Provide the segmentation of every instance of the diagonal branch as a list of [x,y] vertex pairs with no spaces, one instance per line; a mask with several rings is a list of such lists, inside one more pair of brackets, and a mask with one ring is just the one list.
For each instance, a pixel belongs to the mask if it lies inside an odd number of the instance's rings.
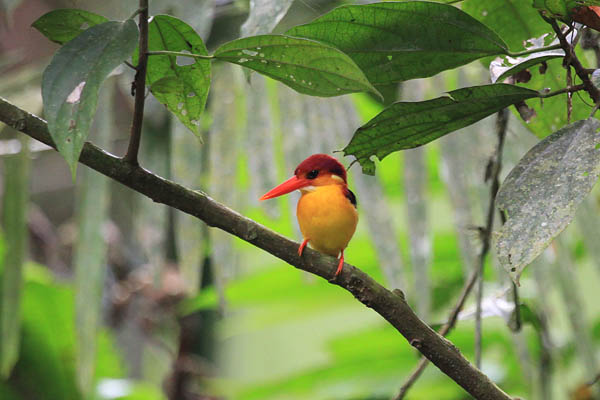
[[[158,202],[199,218],[210,226],[222,229],[260,248],[300,269],[327,279],[332,277],[337,267],[337,260],[310,249],[305,250],[302,257],[297,256],[298,244],[239,214],[198,191],[193,191],[158,176],[138,166],[132,165],[108,153],[88,142],[84,147],[79,162]],[[398,290],[392,292],[383,287],[372,278],[352,265],[346,264],[338,278],[333,283],[349,291],[361,302],[381,315],[405,337],[407,341],[475,398],[483,400],[510,400],[512,399],[479,370],[469,363],[454,345],[439,335],[417,317],[405,300],[402,292]],[[18,108],[0,97],[0,121],[50,146],[55,147],[43,120]]]

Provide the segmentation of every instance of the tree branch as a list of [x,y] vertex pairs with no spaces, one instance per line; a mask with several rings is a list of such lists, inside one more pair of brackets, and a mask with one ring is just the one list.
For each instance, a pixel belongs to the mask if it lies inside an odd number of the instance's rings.
[[[456,324],[457,318],[465,303],[467,298],[477,281],[478,274],[478,270],[476,267],[471,273],[461,292],[459,299],[451,312],[447,322],[442,327],[439,332],[440,335],[445,337]],[[400,389],[394,400],[399,400],[403,399],[407,392],[418,379],[429,363],[429,359],[422,357],[417,366]]]
[[580,84],[568,87],[567,87],[551,92],[546,93],[540,92],[539,95],[540,98],[547,98],[566,93],[573,93],[581,90],[585,90],[585,86],[583,84]]
[[148,38],[148,0],[139,0],[139,26],[140,34],[139,38],[138,63],[136,69],[137,70],[133,86],[135,90],[135,97],[133,118],[130,135],[130,139],[127,151],[123,159],[128,163],[134,166],[139,165],[138,159],[138,155],[141,137],[145,98],[145,86],[147,66]]
[[[87,142],[84,146],[80,156],[79,162],[158,202],[199,218],[208,225],[221,229],[242,239],[296,267],[329,280],[333,277],[337,266],[337,259],[306,248],[301,258],[297,255],[298,243],[290,240],[215,201],[201,191],[193,191],[158,176],[140,167],[128,163]],[[345,264],[341,274],[331,282],[349,291],[361,302],[381,315],[405,337],[407,341],[475,398],[485,400],[510,400],[512,399],[466,359],[454,345],[439,335],[417,317],[405,300],[401,290],[389,291],[366,274],[352,265]],[[0,98],[0,121],[50,146],[55,146],[48,132],[46,122]]]
[[598,103],[600,99],[600,91],[594,86],[589,77],[587,71],[583,66],[577,57],[571,45],[567,40],[565,36],[555,20],[543,17],[552,27],[558,38],[561,46],[565,52],[565,56],[571,66],[572,65],[576,73],[582,81],[585,89],[595,103]]
[[[492,184],[490,188],[490,199],[488,205],[488,210],[486,220],[486,225],[483,229],[482,248],[479,254],[478,263],[463,287],[461,294],[447,321],[442,327],[438,333],[442,336],[446,336],[454,326],[468,296],[479,278],[482,279],[483,267],[485,260],[491,244],[491,239],[495,209],[495,201],[499,186],[499,176],[501,169],[501,162],[507,123],[508,119],[508,109],[504,109],[498,112],[497,122],[498,144],[496,150],[495,158],[491,160],[492,164],[491,174]],[[407,392],[418,379],[429,363],[429,359],[422,357],[417,366],[400,389],[394,400],[399,400],[403,399]]]

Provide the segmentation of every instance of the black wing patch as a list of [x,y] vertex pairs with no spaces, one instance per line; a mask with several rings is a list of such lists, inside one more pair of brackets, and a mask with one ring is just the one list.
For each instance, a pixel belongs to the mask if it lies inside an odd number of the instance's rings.
[[346,198],[348,198],[351,203],[352,204],[353,204],[356,209],[357,207],[357,201],[356,197],[352,191],[346,187],[344,191],[344,194]]

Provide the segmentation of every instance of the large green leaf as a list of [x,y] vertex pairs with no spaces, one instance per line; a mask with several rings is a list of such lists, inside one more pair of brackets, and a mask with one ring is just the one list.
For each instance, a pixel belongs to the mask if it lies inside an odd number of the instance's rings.
[[136,45],[138,34],[137,26],[132,19],[123,22],[111,21],[94,26],[85,31],[59,49],[43,74],[42,90],[44,113],[48,123],[48,128],[58,150],[66,160],[74,177],[80,152],[89,133],[89,129],[95,112],[99,87],[110,72],[130,56]]
[[539,255],[562,230],[571,222],[578,206],[590,191],[600,175],[600,138],[596,132],[600,126],[600,120],[588,119],[575,122],[559,130],[540,142],[529,151],[509,174],[501,187],[497,197],[497,207],[506,212],[508,219],[499,232],[495,234],[498,258],[513,280],[517,283],[524,268]]
[[506,54],[507,49],[502,39],[484,25],[456,7],[437,3],[407,1],[409,2],[392,2],[342,6],[307,24],[295,27],[288,31],[288,35],[308,38],[328,43],[348,54],[365,73],[370,82],[376,85],[383,85],[415,78],[431,76],[441,71],[457,67],[486,56],[501,54]]
[[48,12],[38,19],[31,25],[50,40],[59,44],[63,44],[71,40],[90,27],[104,22],[108,21],[106,17],[83,10],[73,9],[58,9]]
[[[200,116],[204,110],[209,90],[211,70],[210,60],[188,58],[186,61],[194,60],[190,65],[180,65],[183,57],[178,57],[169,55],[149,56],[147,72],[147,82],[153,95],[173,113],[177,116],[180,121],[196,135],[199,135],[198,127]],[[207,50],[200,36],[189,25],[175,17],[164,15],[158,15],[153,17],[149,25],[149,51],[163,51],[186,52],[203,55],[208,55]],[[134,63],[137,64],[137,54],[134,54]]]
[[21,324],[22,273],[27,244],[27,223],[26,219],[29,190],[29,170],[30,162],[29,153],[26,146],[29,141],[23,138],[21,142],[22,149],[18,154],[6,156],[4,160],[4,183],[2,213],[3,229],[6,248],[2,262],[2,288],[0,302],[0,374],[2,378],[8,378],[19,356]]
[[249,68],[280,81],[301,93],[318,96],[327,97],[356,92],[372,92],[379,95],[375,88],[371,85],[359,67],[346,54],[335,48],[312,40],[281,35],[261,35],[235,40],[225,44],[218,48],[214,54],[216,58]]
[[373,175],[375,170],[375,163],[370,159],[374,154],[380,161],[389,154],[395,151],[417,147],[430,142],[446,134],[474,123],[508,106],[539,95],[536,91],[505,84],[495,84],[465,88],[449,92],[447,96],[421,102],[398,102],[391,105],[356,131],[350,142],[343,150],[345,155],[353,155],[361,165],[364,173]]

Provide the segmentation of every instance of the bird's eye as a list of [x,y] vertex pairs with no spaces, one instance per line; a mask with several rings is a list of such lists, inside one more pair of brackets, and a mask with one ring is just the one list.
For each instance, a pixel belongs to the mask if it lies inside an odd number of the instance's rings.
[[315,179],[318,175],[319,171],[317,170],[312,170],[306,174],[306,178],[309,179]]

